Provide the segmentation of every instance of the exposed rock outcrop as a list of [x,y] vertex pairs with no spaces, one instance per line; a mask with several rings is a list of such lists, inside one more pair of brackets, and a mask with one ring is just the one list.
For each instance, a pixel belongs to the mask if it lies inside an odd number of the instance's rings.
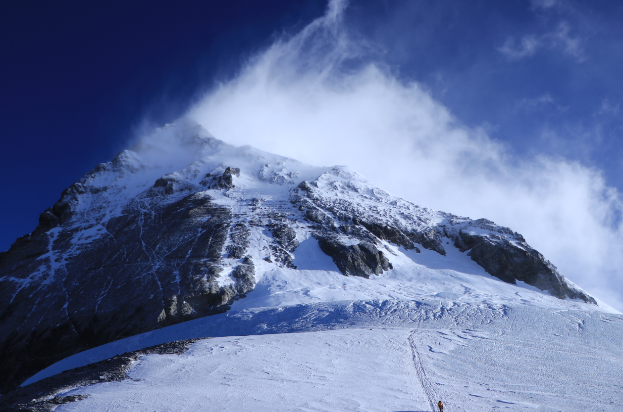
[[275,223],[268,226],[268,227],[276,243],[271,246],[273,261],[280,262],[286,266],[294,268],[293,263],[292,265],[293,257],[292,252],[299,246],[299,242],[296,239],[296,231],[285,223]]
[[336,265],[343,274],[347,276],[357,276],[367,278],[374,274],[378,275],[392,268],[392,265],[382,252],[373,243],[367,242],[363,242],[353,245],[347,245],[339,241],[339,238],[317,235],[319,245],[323,252],[331,257]]
[[240,174],[240,169],[232,167],[227,167],[222,174],[214,174],[208,173],[204,178],[201,183],[202,185],[212,189],[230,189],[234,187],[234,176],[239,178]]
[[251,258],[246,257],[241,264],[235,267],[231,275],[236,279],[236,287],[237,291],[240,295],[240,297],[244,297],[246,294],[254,289],[256,283],[255,278],[255,267]]
[[573,288],[558,272],[556,268],[537,251],[519,243],[510,241],[498,235],[481,236],[473,235],[461,230],[455,244],[461,251],[468,251],[469,256],[489,273],[508,283],[516,284],[516,281],[521,281],[545,291],[561,299],[567,298],[580,299],[588,303],[597,304],[593,298],[584,292]]
[[[72,238],[78,230],[67,228],[59,234],[39,231],[1,256],[0,267],[3,273],[10,273],[19,287],[3,298],[5,303],[0,305],[4,339],[0,344],[1,374],[17,383],[43,367],[70,354],[117,339],[183,321],[224,311],[242,293],[248,292],[249,279],[239,281],[235,278],[220,287],[217,281],[222,270],[219,266],[231,224],[232,214],[229,208],[213,205],[209,196],[191,195],[164,206],[151,198],[139,199],[130,203],[122,215],[110,219],[105,226],[106,235],[93,241],[73,259],[77,247]],[[49,255],[44,261],[33,261],[32,257]],[[36,282],[28,282],[39,273],[43,276]]]
[[246,224],[238,223],[231,227],[230,233],[230,237],[231,243],[227,246],[227,250],[230,258],[236,259],[240,259],[244,257],[246,252],[249,245],[248,239],[250,234],[250,230]]

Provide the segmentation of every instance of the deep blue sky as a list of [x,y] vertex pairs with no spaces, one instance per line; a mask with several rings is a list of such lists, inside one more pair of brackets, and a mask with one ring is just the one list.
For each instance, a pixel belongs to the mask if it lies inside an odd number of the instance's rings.
[[88,2],[7,1],[0,4],[0,72],[1,76],[0,109],[0,170],[5,182],[1,202],[0,250],[7,250],[16,238],[32,231],[37,224],[39,214],[58,200],[62,191],[99,163],[108,161],[126,146],[133,129],[145,115],[160,123],[172,121],[182,113],[195,95],[203,86],[230,75],[247,55],[270,43],[275,33],[287,28],[291,29],[322,14],[325,7],[324,1],[291,1],[275,0],[222,2],[218,1],[155,1]]
[[[270,44],[276,35],[297,30],[324,12],[326,2],[321,0],[263,1],[90,2],[4,1],[0,6],[0,119],[2,192],[0,238],[0,250],[7,250],[16,238],[33,230],[40,213],[59,199],[61,192],[100,162],[107,161],[126,146],[134,128],[146,117],[160,124],[180,116],[201,90],[233,75],[246,57]],[[518,156],[542,154],[565,157],[602,170],[609,185],[622,190],[623,125],[620,106],[623,100],[623,4],[619,1],[508,0],[502,1],[424,0],[352,1],[345,16],[349,26],[367,40],[386,65],[405,81],[417,81],[468,126],[483,127]]]

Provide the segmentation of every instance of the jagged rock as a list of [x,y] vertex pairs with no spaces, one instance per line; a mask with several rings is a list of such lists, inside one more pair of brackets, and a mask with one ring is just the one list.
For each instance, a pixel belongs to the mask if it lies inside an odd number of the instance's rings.
[[40,214],[39,221],[39,227],[45,231],[54,228],[60,224],[60,220],[58,216],[54,214],[53,210],[50,208]]
[[307,181],[302,181],[297,187],[305,191],[310,190],[314,184],[313,182],[311,183]]
[[184,182],[178,177],[174,175],[168,175],[157,179],[153,186],[155,189],[161,188],[165,195],[171,195],[179,191],[185,189],[189,189],[193,186]]
[[[430,213],[426,209],[405,205],[411,215],[397,208],[391,219],[381,219],[377,211],[349,200],[349,192],[360,194],[365,193],[365,186],[358,185],[352,174],[334,168],[313,182],[305,181],[298,185],[299,190],[292,198],[306,214],[330,213],[352,223],[340,226],[340,231],[351,238],[375,244],[379,240],[384,240],[407,249],[414,248],[419,252],[416,244],[445,256],[446,252],[442,238],[447,237],[462,251],[471,250],[468,255],[489,273],[509,283],[520,280],[560,298],[581,299],[589,303],[595,303],[594,299],[584,292],[569,284],[543,256],[527,244],[521,235],[486,219],[471,220],[439,212],[437,216],[442,218],[442,224],[431,224],[421,217],[421,212]],[[348,247],[330,240],[319,241],[323,251],[332,257],[342,272],[348,267],[351,272],[369,274],[358,259],[349,258],[353,253]],[[382,200],[386,195],[373,190],[371,195]],[[478,229],[478,234],[468,235],[472,229]],[[393,208],[399,205],[397,201],[391,200]],[[336,199],[336,192],[340,192],[340,200]],[[366,230],[357,229],[363,226]]]
[[271,253],[274,261],[279,262],[284,266],[292,268],[296,268],[292,265],[293,257],[291,253],[299,246],[299,242],[296,239],[296,231],[286,224],[270,224],[269,228],[275,242],[275,244],[271,245]]
[[79,195],[85,192],[81,184],[80,183],[76,183],[64,190],[59,201],[52,206],[52,213],[58,217],[60,223],[63,223],[67,221],[71,218],[73,214],[71,205],[77,202]]
[[391,264],[382,252],[374,244],[367,242],[363,242],[356,245],[348,246],[340,242],[337,238],[326,237],[317,234],[317,239],[320,247],[323,252],[331,257],[338,268],[345,276],[358,276],[368,278],[373,274],[379,275],[383,272],[393,268]]
[[440,235],[433,229],[428,230],[417,233],[410,233],[410,238],[413,242],[418,243],[426,249],[433,250],[442,255],[445,256],[446,254]]
[[233,176],[240,177],[240,168],[227,167],[221,175],[213,175],[209,173],[205,176],[201,183],[204,186],[214,189],[230,189],[234,187],[233,180]]
[[290,227],[285,224],[279,225],[274,225],[271,230],[273,236],[279,245],[281,245],[284,249],[288,251],[292,251],[298,247],[299,243],[296,239],[296,232]]
[[588,303],[596,304],[594,298],[581,291],[571,288],[558,272],[556,268],[539,253],[533,249],[527,249],[516,245],[500,237],[488,237],[472,235],[461,230],[455,244],[462,251],[469,250],[469,256],[489,273],[508,283],[515,284],[518,280],[546,291],[561,299],[568,297],[572,299],[581,299]]
[[238,245],[237,245],[232,244],[227,246],[228,255],[230,258],[239,259],[243,257],[246,252],[246,248]]
[[235,168],[227,167],[224,172],[222,176],[218,178],[217,186],[223,188],[229,188],[233,187],[233,176],[240,177],[240,168]]
[[[198,294],[196,287],[203,275],[210,272],[205,264],[220,260],[232,221],[230,209],[213,205],[207,196],[190,195],[163,207],[151,199],[130,203],[123,215],[110,219],[106,226],[107,236],[94,241],[77,259],[67,261],[60,273],[49,272],[50,286],[40,290],[36,284],[16,290],[13,300],[9,294],[5,303],[0,306],[5,339],[0,343],[0,361],[3,375],[18,383],[36,371],[71,354],[120,338],[151,330],[169,324],[226,310],[238,293],[236,290],[206,288]],[[13,276],[26,277],[42,264],[28,259],[28,242],[24,241],[22,246],[5,253],[0,264],[3,274],[8,269]],[[60,258],[71,246],[69,239],[72,234],[70,230],[57,238],[51,253]],[[35,235],[33,252],[38,256],[48,252],[48,235]],[[29,296],[33,295],[33,306],[17,305]],[[39,305],[44,305],[38,317],[27,316]],[[189,233],[198,234],[189,238]]]
[[242,296],[254,289],[256,283],[255,280],[255,267],[252,260],[248,257],[243,260],[243,263],[235,267],[232,273],[232,277],[236,279],[236,287],[238,292]]
[[380,239],[389,241],[391,243],[402,246],[407,250],[416,248],[411,240],[398,228],[382,223],[360,221],[356,219],[358,221],[372,233]]
[[249,241],[248,240],[250,233],[248,226],[244,224],[236,224],[231,228],[230,232],[230,236],[231,244],[227,245],[227,250],[230,258],[239,259],[243,258],[249,245]]
[[329,225],[333,222],[332,221],[331,217],[327,215],[327,214],[317,209],[307,209],[305,215],[306,217],[313,222],[320,224]]
[[59,405],[64,404],[70,403],[78,401],[83,400],[89,397],[91,395],[70,395],[68,396],[56,396],[50,400],[50,403]]

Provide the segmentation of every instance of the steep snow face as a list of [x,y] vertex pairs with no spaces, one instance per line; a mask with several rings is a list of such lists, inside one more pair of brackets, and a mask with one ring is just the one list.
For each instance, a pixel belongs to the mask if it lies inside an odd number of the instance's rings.
[[59,202],[42,214],[39,227],[31,234],[21,238],[7,252],[0,254],[0,341],[2,387],[5,391],[52,363],[74,353],[118,339],[236,308],[248,308],[351,299],[412,299],[430,297],[476,303],[484,301],[575,308],[607,309],[593,305],[594,299],[560,275],[552,265],[526,243],[521,235],[483,219],[477,221],[427,209],[391,196],[346,167],[315,167],[248,147],[234,147],[221,142],[188,120],[163,127],[110,162],[99,165],[64,192]]

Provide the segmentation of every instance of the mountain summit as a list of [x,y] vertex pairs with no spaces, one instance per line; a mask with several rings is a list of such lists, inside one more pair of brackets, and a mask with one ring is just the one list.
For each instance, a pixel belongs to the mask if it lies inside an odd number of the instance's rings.
[[529,245],[520,234],[485,219],[474,220],[434,211],[389,195],[346,167],[315,167],[249,147],[235,147],[218,140],[193,122],[185,120],[159,128],[132,149],[122,152],[110,162],[100,164],[63,192],[61,200],[40,215],[38,227],[30,234],[19,238],[0,258],[0,381],[2,392],[10,391],[40,370],[71,355],[119,339],[230,310],[233,305],[244,308],[290,305],[305,302],[375,299],[407,300],[430,296],[467,303],[529,301],[536,305],[561,299],[577,306],[597,304],[593,298],[562,276],[553,265]]

